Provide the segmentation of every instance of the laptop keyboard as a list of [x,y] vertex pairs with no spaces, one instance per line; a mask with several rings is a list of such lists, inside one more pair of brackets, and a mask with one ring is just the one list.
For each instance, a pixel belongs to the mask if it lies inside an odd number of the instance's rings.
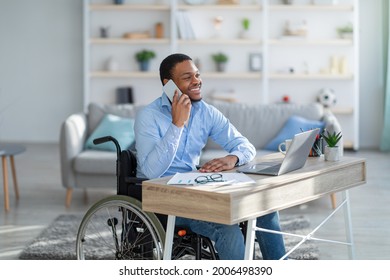
[[276,164],[276,165],[268,167],[264,169],[261,170],[263,171],[274,173],[277,173],[279,171],[281,164]]

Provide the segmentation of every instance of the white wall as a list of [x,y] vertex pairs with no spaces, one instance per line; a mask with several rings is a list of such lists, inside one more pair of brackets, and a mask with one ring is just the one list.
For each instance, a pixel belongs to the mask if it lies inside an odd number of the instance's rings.
[[360,142],[360,147],[373,147],[378,148],[379,146],[383,124],[384,88],[383,58],[382,21],[382,1],[378,0],[370,1],[364,0],[360,0],[360,17],[361,21],[360,26],[360,110],[359,118]]
[[[0,0],[0,141],[58,142],[60,124],[70,113],[82,111],[82,0]],[[378,147],[380,140],[383,121],[383,66],[381,58],[382,49],[381,28],[381,1],[360,0],[361,19],[360,42],[361,59],[360,66],[360,147]]]
[[82,0],[14,0],[10,1],[0,0],[0,141],[57,142],[59,138],[59,128],[61,123],[68,114],[82,110]]

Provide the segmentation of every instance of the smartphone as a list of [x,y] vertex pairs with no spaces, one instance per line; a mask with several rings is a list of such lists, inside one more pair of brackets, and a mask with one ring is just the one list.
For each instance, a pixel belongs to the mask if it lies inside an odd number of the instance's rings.
[[178,99],[181,96],[182,92],[180,90],[173,81],[174,80],[170,80],[163,86],[163,90],[171,101],[171,102],[173,101],[173,97],[176,90],[178,93]]

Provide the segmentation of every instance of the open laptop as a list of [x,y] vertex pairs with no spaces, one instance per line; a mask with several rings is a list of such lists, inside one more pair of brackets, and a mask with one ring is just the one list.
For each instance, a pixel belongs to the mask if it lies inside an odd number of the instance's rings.
[[316,139],[316,137],[319,133],[319,128],[317,128],[312,130],[300,133],[295,135],[285,156],[282,161],[264,162],[260,162],[243,166],[237,169],[237,172],[262,175],[269,175],[276,176],[284,174],[303,167],[306,161],[310,151]]

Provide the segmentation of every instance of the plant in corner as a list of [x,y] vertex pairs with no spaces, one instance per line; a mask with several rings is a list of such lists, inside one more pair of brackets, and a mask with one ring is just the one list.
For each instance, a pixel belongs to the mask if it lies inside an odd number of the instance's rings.
[[228,56],[225,54],[221,52],[215,54],[213,54],[212,57],[215,63],[216,63],[217,71],[220,72],[224,72],[226,69],[226,64],[228,60]]
[[143,71],[147,71],[149,70],[149,66],[150,60],[156,56],[155,52],[151,50],[143,49],[135,54],[135,57],[140,66],[140,70]]
[[338,161],[339,159],[339,146],[337,146],[337,145],[342,137],[341,131],[337,133],[336,132],[330,133],[329,131],[323,130],[325,131],[321,134],[326,143],[324,155],[325,156],[325,160],[330,161]]

